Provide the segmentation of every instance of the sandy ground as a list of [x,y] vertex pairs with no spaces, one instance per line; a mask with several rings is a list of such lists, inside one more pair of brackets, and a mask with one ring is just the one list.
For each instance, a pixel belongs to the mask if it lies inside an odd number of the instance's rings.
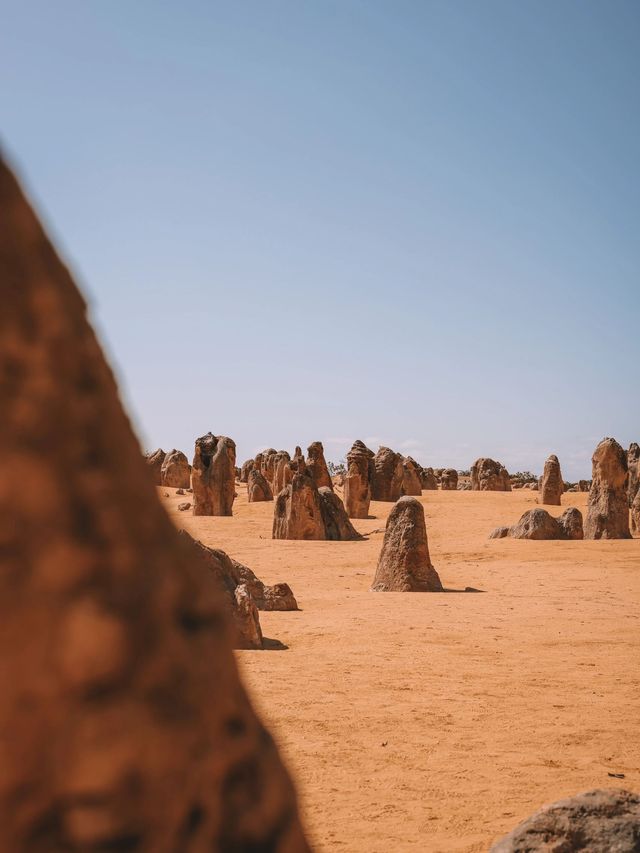
[[[640,787],[640,541],[590,542],[533,542],[486,539],[495,526],[514,523],[524,510],[536,506],[536,493],[423,492],[432,560],[448,589],[479,588],[483,593],[435,594],[373,594],[369,589],[384,534],[375,531],[368,540],[353,543],[289,542],[270,540],[273,503],[247,504],[244,486],[239,486],[234,518],[195,518],[179,511],[173,489],[165,502],[177,522],[207,544],[221,547],[249,566],[266,582],[289,581],[302,612],[260,614],[265,636],[281,641],[287,649],[238,653],[240,668],[256,705],[273,732],[296,779],[307,829],[318,851],[481,851],[543,803],[593,787]],[[354,523],[363,534],[383,527],[391,504],[372,503],[370,519]],[[586,509],[586,494],[565,494],[562,503]],[[624,781],[609,778],[608,772],[625,773]]]

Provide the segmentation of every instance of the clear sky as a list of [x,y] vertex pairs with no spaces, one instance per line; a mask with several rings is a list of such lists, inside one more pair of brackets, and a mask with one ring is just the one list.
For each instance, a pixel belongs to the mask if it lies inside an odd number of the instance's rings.
[[409,452],[422,463],[467,468],[478,455],[494,456],[510,468],[540,471],[547,454],[557,452],[567,479],[590,475],[590,453],[603,436],[612,435],[625,445],[640,438],[640,4],[635,0],[414,0],[132,0],[3,0],[0,34],[0,109],[3,147],[27,185],[85,292],[145,449],[179,447],[192,455],[194,438],[210,430],[236,439],[240,461],[266,446],[290,449],[320,438],[330,459],[339,459],[355,438]]

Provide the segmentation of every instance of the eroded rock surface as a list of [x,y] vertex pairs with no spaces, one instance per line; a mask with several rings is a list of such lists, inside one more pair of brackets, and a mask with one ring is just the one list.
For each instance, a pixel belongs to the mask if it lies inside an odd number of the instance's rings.
[[357,532],[350,521],[342,501],[332,490],[322,486],[319,490],[321,510],[325,531],[325,539],[333,541],[345,541],[361,539],[361,535]]
[[441,490],[457,490],[458,486],[458,474],[456,469],[449,468],[443,470],[440,479]]
[[387,521],[382,549],[376,570],[372,591],[420,592],[437,592],[443,589],[440,579],[430,559],[424,511],[421,503],[414,497],[405,496],[400,498],[392,509]]
[[561,506],[561,497],[564,491],[564,484],[561,472],[559,460],[556,455],[552,454],[545,461],[543,473],[539,484],[540,504]]
[[348,516],[352,518],[368,518],[371,497],[371,481],[374,475],[373,452],[367,448],[362,441],[356,440],[346,457],[347,470],[344,482],[344,504]]
[[190,488],[191,467],[185,454],[179,450],[174,449],[165,455],[161,468],[161,485],[172,488]]
[[162,485],[162,479],[161,470],[166,455],[164,450],[158,449],[155,451],[147,454],[145,458],[147,463],[151,469],[153,481],[156,486]]
[[[133,851],[161,853],[235,850],[308,851],[296,811],[294,791],[272,740],[255,713],[242,686],[230,645],[230,625],[215,583],[178,534],[159,501],[141,453],[119,401],[115,382],[86,319],[86,306],[8,170],[0,162],[0,451],[4,470],[0,485],[0,715],[3,733],[0,810],[3,851]],[[37,483],[37,488],[14,489],[14,482]]]
[[253,468],[248,472],[247,489],[248,502],[260,502],[271,501],[274,499],[272,490],[269,484],[261,472],[258,468]]
[[611,789],[596,789],[545,806],[524,821],[507,836],[492,846],[491,853],[593,853],[637,853],[640,849],[640,796],[627,791]]
[[401,455],[386,447],[380,447],[373,459],[374,467],[371,485],[371,496],[372,500],[396,502],[401,495],[404,476],[403,460]]
[[436,476],[432,467],[422,468],[421,480],[422,490],[437,490],[438,486],[438,481]]
[[630,538],[627,484],[628,474],[626,453],[614,438],[605,438],[598,445],[592,457],[592,481],[589,493],[587,513],[584,532],[586,539],[625,539]]
[[401,491],[403,495],[420,497],[422,490],[421,475],[421,466],[410,456],[402,459],[403,477]]
[[306,464],[307,470],[318,488],[323,487],[329,488],[333,491],[333,484],[328,469],[324,455],[323,444],[319,441],[314,441],[307,449],[308,454]]
[[291,482],[293,475],[293,470],[290,464],[291,460],[288,452],[284,451],[279,451],[274,458],[274,471],[273,490],[274,494],[278,494],[283,488]]
[[511,491],[511,481],[507,470],[501,463],[489,458],[479,458],[471,467],[470,473],[471,489],[478,491]]
[[231,516],[233,512],[233,504],[235,496],[235,469],[236,447],[232,439],[225,436],[215,436],[210,432],[196,440],[192,472],[193,502],[193,514],[197,516]]
[[292,482],[281,491],[276,498],[274,506],[274,516],[272,536],[275,539],[304,540],[326,540],[325,526],[321,506],[321,501],[318,489],[312,477],[306,470],[297,470],[292,479]]
[[577,508],[570,507],[557,519],[541,508],[535,508],[524,513],[516,524],[510,527],[500,527],[491,532],[490,539],[511,537],[509,538],[536,540],[576,540],[583,539],[583,522],[582,515]]

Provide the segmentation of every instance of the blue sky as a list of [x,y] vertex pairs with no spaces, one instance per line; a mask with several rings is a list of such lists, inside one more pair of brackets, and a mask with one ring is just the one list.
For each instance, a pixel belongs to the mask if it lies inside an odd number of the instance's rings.
[[144,446],[192,450],[194,438],[209,430],[235,438],[241,460],[268,446],[288,448],[321,438],[328,458],[338,459],[356,438],[410,452],[422,463],[467,468],[478,455],[494,456],[512,469],[540,470],[548,453],[558,453],[566,478],[589,476],[591,451],[604,435],[639,441],[640,273],[640,5],[636,1],[388,0],[240,0],[236,2],[87,0],[5,3],[0,38],[0,98],[3,146],[31,193],[84,291]]

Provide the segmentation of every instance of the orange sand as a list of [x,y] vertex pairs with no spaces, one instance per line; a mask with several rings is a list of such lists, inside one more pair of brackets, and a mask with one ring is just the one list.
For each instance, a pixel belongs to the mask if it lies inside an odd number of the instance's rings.
[[[282,641],[287,651],[238,652],[239,664],[259,710],[280,745],[296,779],[308,832],[318,851],[401,853],[411,851],[485,851],[491,842],[545,802],[597,786],[621,786],[640,791],[640,540],[607,542],[532,542],[486,539],[495,526],[514,523],[524,510],[536,506],[536,493],[423,492],[432,560],[446,588],[482,588],[483,594],[376,594],[369,592],[383,532],[356,543],[288,542],[270,540],[273,503],[247,505],[244,486],[239,485],[234,518],[195,518],[176,509],[183,496],[164,499],[174,519],[207,544],[223,548],[250,567],[266,582],[289,581],[302,612],[260,614],[265,636]],[[371,519],[354,523],[362,533],[383,527],[391,504],[373,503]],[[584,512],[587,495],[566,493],[563,506],[576,505]],[[608,771],[626,773],[623,782],[608,777]]]

